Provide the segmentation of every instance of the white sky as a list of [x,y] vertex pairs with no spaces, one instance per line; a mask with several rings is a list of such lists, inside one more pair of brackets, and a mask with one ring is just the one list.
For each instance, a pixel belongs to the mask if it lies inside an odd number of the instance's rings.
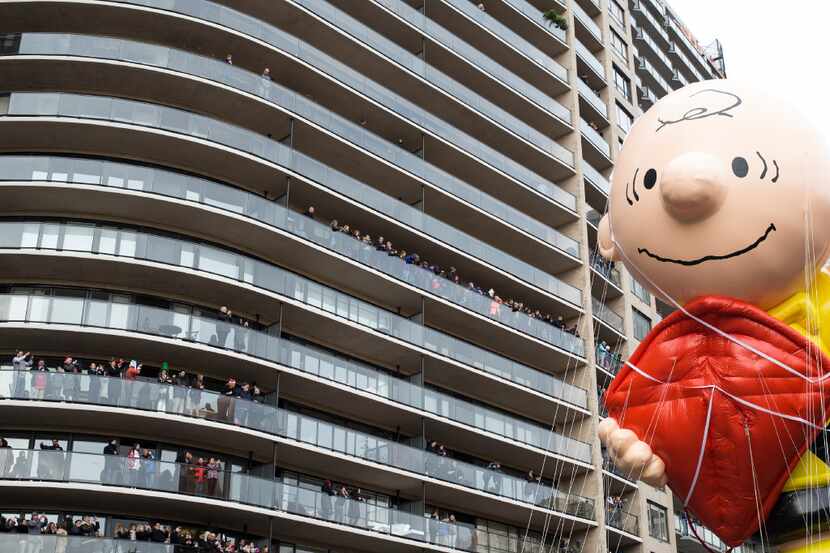
[[709,45],[715,37],[721,40],[724,50],[728,77],[766,87],[801,106],[830,140],[830,80],[827,59],[830,52],[827,45],[830,34],[830,0],[667,0],[702,45]]

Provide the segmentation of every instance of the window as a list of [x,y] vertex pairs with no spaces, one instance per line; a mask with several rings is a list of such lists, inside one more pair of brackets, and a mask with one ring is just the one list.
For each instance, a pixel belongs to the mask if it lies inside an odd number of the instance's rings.
[[642,341],[648,334],[651,328],[651,322],[649,318],[644,315],[637,309],[633,309],[633,317],[634,335],[637,340]]
[[633,116],[629,114],[625,108],[617,102],[616,106],[617,110],[617,123],[622,130],[627,134],[630,131],[633,124]]
[[667,542],[669,541],[668,530],[668,525],[667,510],[663,507],[649,501],[647,506],[648,510],[648,518],[649,534],[656,539]]
[[615,31],[611,28],[611,46],[624,60],[628,60],[628,50],[627,45],[624,39]]
[[620,25],[624,25],[624,21],[625,15],[624,8],[615,0],[611,0],[609,4],[609,10],[610,14]]
[[615,65],[613,66],[614,72],[614,81],[615,87],[628,101],[632,101],[632,96],[630,83],[630,79]]
[[651,295],[649,291],[640,283],[636,280],[632,279],[632,290],[635,296],[637,297],[645,303],[650,304],[651,299]]
[[5,33],[0,35],[0,55],[10,55],[19,53],[19,50],[21,39],[20,33]]

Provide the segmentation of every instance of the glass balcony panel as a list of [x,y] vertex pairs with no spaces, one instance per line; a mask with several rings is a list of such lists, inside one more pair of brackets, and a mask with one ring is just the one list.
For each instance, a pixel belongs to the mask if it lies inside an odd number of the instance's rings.
[[606,156],[610,158],[610,147],[608,143],[599,132],[590,127],[588,123],[584,119],[580,119],[580,129],[584,136]]
[[603,65],[587,47],[578,40],[575,39],[575,48],[578,56],[600,77],[605,81],[605,70]]
[[[560,188],[542,183],[537,175],[415,105],[374,83],[355,71],[318,50],[279,30],[226,7],[210,4],[197,10],[192,4],[178,3],[172,8],[166,6],[162,8],[209,20],[249,34],[315,64],[355,89],[367,94],[401,114],[408,116],[419,124],[425,125],[438,135],[452,140],[500,169],[504,163],[510,164],[508,173],[549,195],[554,194],[554,199],[571,209],[575,209],[575,198]],[[545,150],[552,153],[565,164],[572,167],[574,162],[573,154],[551,139],[447,77],[433,68],[421,75],[447,91],[459,96],[467,104],[487,109],[487,115],[524,138],[530,140]],[[373,34],[373,44],[377,49],[383,44],[385,55],[412,69],[422,64],[416,57],[413,64],[407,64],[406,59],[415,57],[411,53],[352,19],[329,4],[308,0],[307,8],[325,17],[331,17],[340,27],[347,21],[346,31],[350,33],[363,32]],[[565,107],[546,96],[542,105],[552,110],[566,122],[571,122],[571,114]],[[164,0],[119,0],[128,3],[156,7]]]
[[[422,214],[413,208],[389,198],[371,187],[328,168],[316,161],[276,143],[270,143],[272,147],[291,154],[290,158],[295,161],[293,169],[299,169],[307,176],[332,188],[358,198],[364,203],[385,213],[397,213],[404,222],[415,217],[422,219],[423,223],[417,226],[442,239],[448,237],[464,251],[468,251],[493,264],[503,268],[530,283],[559,296],[578,306],[582,295],[579,290],[532,266],[455,229],[438,220]],[[163,127],[205,138],[212,136],[235,147],[245,148],[252,141],[263,140],[254,138],[254,134],[224,124],[176,110],[134,102],[115,100],[113,106],[114,117],[118,120]],[[88,113],[83,115],[104,119],[109,108],[109,98],[65,94],[60,97],[68,114],[79,108],[76,102],[85,105],[84,112],[100,112],[96,115]],[[579,256],[579,244],[574,240],[546,227],[540,229],[546,240],[573,256]],[[20,110],[12,113],[23,114],[28,110],[24,101],[20,106]],[[139,106],[133,110],[132,103]]]
[[[148,410],[178,415],[193,416],[227,424],[259,430],[382,464],[396,467],[520,501],[545,506],[567,497],[565,504],[551,508],[585,517],[594,505],[587,499],[572,495],[568,496],[543,485],[529,485],[525,480],[398,443],[264,404],[230,397],[204,390],[182,388],[141,379],[128,380],[74,373],[66,373],[31,370],[19,371],[3,370],[0,379],[7,387],[0,389],[8,397],[19,399],[78,402]],[[170,312],[163,314],[156,309],[142,307],[138,317],[139,324],[151,330],[170,321]],[[221,336],[227,329],[220,326],[216,330]]]

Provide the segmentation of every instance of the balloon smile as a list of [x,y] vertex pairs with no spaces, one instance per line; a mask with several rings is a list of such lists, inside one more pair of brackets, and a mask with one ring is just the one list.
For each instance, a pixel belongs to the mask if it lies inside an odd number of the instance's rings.
[[646,255],[658,261],[662,262],[678,264],[686,266],[692,266],[701,264],[707,261],[719,260],[723,260],[742,255],[751,251],[759,246],[763,242],[764,242],[771,233],[777,230],[774,224],[770,223],[765,232],[751,244],[745,247],[730,253],[722,255],[708,255],[700,258],[688,260],[667,258],[659,256],[651,252],[646,248],[638,248],[638,253]]

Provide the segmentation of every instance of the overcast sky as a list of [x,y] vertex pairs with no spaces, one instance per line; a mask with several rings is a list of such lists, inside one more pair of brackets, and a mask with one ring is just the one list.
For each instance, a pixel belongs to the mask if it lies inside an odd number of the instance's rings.
[[830,38],[830,1],[825,0],[701,0],[667,0],[702,45],[707,45],[715,38],[720,38],[724,48],[728,77],[771,88],[799,103],[830,140],[830,86],[827,43]]

